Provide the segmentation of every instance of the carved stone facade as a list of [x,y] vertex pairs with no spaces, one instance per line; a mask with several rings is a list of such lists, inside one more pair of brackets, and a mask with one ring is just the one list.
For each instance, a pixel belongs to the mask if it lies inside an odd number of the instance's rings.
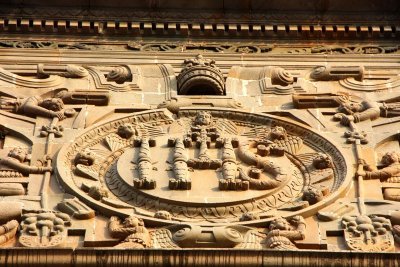
[[[91,8],[75,7],[63,1],[51,7],[42,7],[36,3],[4,6],[0,25],[0,99],[0,263],[25,265],[32,257],[35,264],[87,266],[103,265],[148,266],[160,264],[167,266],[315,266],[370,266],[396,266],[400,249],[400,72],[398,13],[390,11],[385,1],[374,8],[374,1],[364,1],[365,7],[348,5],[348,12],[328,1],[320,1],[313,13],[309,4],[294,11],[280,6],[273,0],[268,7],[256,0],[235,4],[203,1],[202,11],[194,18],[196,9],[178,8],[170,1],[145,1],[149,6],[120,1],[128,10],[135,9],[129,22],[126,11],[110,8],[95,0]],[[314,13],[327,16],[311,27]],[[370,18],[360,18],[356,11],[361,7]],[[263,24],[266,18],[276,18],[272,25]],[[62,16],[55,10],[58,5],[66,12]],[[41,7],[42,17],[33,14]]]

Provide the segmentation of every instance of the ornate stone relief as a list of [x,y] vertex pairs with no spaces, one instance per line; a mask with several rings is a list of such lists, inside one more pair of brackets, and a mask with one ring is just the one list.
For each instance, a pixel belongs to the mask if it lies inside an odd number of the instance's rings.
[[352,55],[391,54],[398,53],[398,46],[381,44],[340,46],[341,45],[320,45],[316,46],[304,45],[299,45],[294,49],[289,46],[272,41],[265,42],[259,41],[251,43],[241,42],[200,42],[198,41],[182,42],[167,41],[169,42],[149,41],[138,41],[121,44],[101,44],[89,41],[81,42],[67,42],[45,41],[24,41],[0,40],[0,48],[45,49],[72,50],[79,50],[88,51],[92,50],[99,51],[114,51],[122,50],[134,52],[164,53],[212,53],[235,54],[326,54],[335,55],[348,54]]
[[251,95],[268,94],[285,95],[289,95],[297,93],[311,93],[316,92],[316,87],[304,77],[295,77],[289,72],[283,68],[270,66],[261,68],[257,67],[238,67],[236,66],[231,68],[226,82],[227,84],[227,88],[234,88],[238,91],[244,91]]
[[[96,66],[89,66],[67,65],[39,64],[34,68],[20,69],[13,66],[8,66],[8,70],[0,68],[0,82],[8,87],[16,85],[23,88],[28,88],[37,89],[39,94],[49,91],[50,88],[56,91],[69,91],[62,88],[71,87],[70,94],[74,91],[78,94],[81,93],[81,96],[76,95],[69,95],[70,100],[75,97],[81,97],[85,94],[92,94],[91,100],[95,101],[95,98],[104,105],[110,98],[102,100],[95,96],[94,89],[100,91],[96,94],[106,93],[103,91],[114,91],[119,92],[148,90],[154,86],[158,87],[157,83],[163,83],[156,91],[162,90],[165,91],[174,89],[176,77],[170,65],[158,65],[154,64],[149,66],[143,65]],[[22,97],[17,92],[13,92],[18,97]],[[4,94],[9,95],[6,91],[4,89]],[[65,94],[64,98],[68,98]]]
[[[323,184],[332,189],[326,201],[331,201],[344,192],[349,184],[344,157],[331,143],[312,131],[281,119],[229,110],[224,111],[214,110],[185,109],[180,111],[177,120],[164,110],[146,112],[116,120],[98,126],[77,137],[75,143],[64,147],[60,152],[57,161],[58,177],[68,192],[77,196],[88,205],[94,208],[99,205],[106,209],[108,214],[120,214],[113,207],[89,198],[80,188],[82,183],[89,183],[88,179],[66,170],[73,168],[71,164],[81,152],[90,150],[101,159],[94,171],[98,181],[90,182],[95,186],[102,186],[109,198],[126,202],[140,214],[155,214],[160,210],[168,211],[174,220],[211,222],[215,220],[222,220],[234,223],[246,212],[252,212],[263,218],[268,218],[272,213],[287,214],[294,210],[307,212],[316,209],[319,204],[315,201],[303,202],[302,187],[314,187],[316,175],[312,173],[327,168],[332,170],[329,177]],[[134,129],[144,129],[143,133],[128,135],[131,141],[111,149],[107,140],[118,132],[119,125],[130,123]],[[321,153],[325,153],[333,159],[334,164],[315,163]],[[153,142],[149,142],[145,133],[152,133]],[[323,147],[315,147],[314,142],[320,143]],[[153,221],[153,216],[142,218]],[[218,191],[226,192],[220,197]],[[156,152],[157,160],[153,157]]]
[[297,49],[293,50],[289,50],[288,53],[295,54],[299,53],[318,54],[377,54],[394,53],[398,51],[398,46],[387,46],[371,45],[349,46],[327,46],[321,45],[323,46],[317,46],[309,48]]
[[390,220],[382,217],[372,216],[367,216],[363,215],[355,218],[348,216],[344,216],[342,219],[342,225],[344,229],[344,234],[346,242],[348,246],[351,250],[360,251],[394,251],[394,243],[393,236],[391,232],[392,228]]
[[14,238],[18,229],[19,224],[18,221],[14,220],[12,220],[8,222],[7,223],[0,226],[0,245],[2,245],[13,238]]
[[[252,59],[257,63],[239,63],[222,54],[214,57],[200,55],[186,60],[179,56],[168,64],[137,64],[129,60],[125,63],[59,65],[47,63],[18,66],[4,65],[1,71],[0,106],[0,203],[11,203],[12,209],[0,213],[0,242],[1,246],[40,247],[95,247],[155,249],[197,249],[210,248],[264,250],[301,250],[305,249],[386,252],[397,251],[400,233],[399,196],[400,150],[397,131],[399,124],[398,66],[391,70],[369,64],[343,63],[341,58],[327,64],[318,56],[310,63],[284,62],[292,57],[286,54],[282,62]],[[139,44],[135,49],[138,53],[154,51],[179,51],[183,46],[153,44],[148,46]],[[376,47],[315,49],[319,53],[348,52],[362,54],[373,52]],[[185,45],[185,51],[239,52],[239,47],[220,45],[225,50]],[[250,54],[261,54],[268,51],[253,50]]]
[[194,59],[186,59],[184,62],[184,67],[181,72],[177,77],[178,94],[183,95],[224,95],[225,93],[224,78],[220,69],[216,66],[215,61],[211,59],[205,58],[201,55],[197,55]]
[[58,212],[46,211],[38,210],[40,211],[28,211],[22,216],[21,229],[21,234],[19,238],[19,243],[24,247],[55,247],[62,246],[65,241],[67,235],[65,226],[69,226],[71,222],[70,221],[70,217],[66,214]]
[[161,52],[198,52],[205,53],[209,52],[226,53],[241,53],[245,54],[260,53],[265,53],[269,52],[273,49],[274,45],[263,44],[265,45],[243,44],[237,45],[226,43],[228,44],[206,43],[169,43],[148,43],[132,42],[127,45],[128,49],[136,51]]
[[68,43],[60,43],[48,41],[49,42],[43,41],[11,41],[1,41],[0,44],[1,47],[24,48],[40,48],[61,49],[77,49],[88,50],[95,49],[95,46],[82,43],[66,44]]

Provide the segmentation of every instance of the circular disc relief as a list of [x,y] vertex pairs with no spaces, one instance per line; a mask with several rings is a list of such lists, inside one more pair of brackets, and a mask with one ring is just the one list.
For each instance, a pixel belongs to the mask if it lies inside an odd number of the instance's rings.
[[239,222],[243,215],[250,213],[258,220],[270,219],[275,216],[288,216],[296,214],[313,213],[328,202],[332,202],[345,192],[351,180],[347,175],[346,160],[338,147],[309,128],[269,115],[254,114],[227,109],[193,109],[182,109],[176,118],[166,110],[156,110],[136,113],[91,127],[79,136],[70,144],[66,144],[59,153],[57,160],[57,172],[61,183],[68,192],[75,195],[93,208],[108,216],[133,214],[151,221],[160,221],[157,215],[161,211],[169,213],[174,221],[198,222],[204,224],[216,223],[220,224]]

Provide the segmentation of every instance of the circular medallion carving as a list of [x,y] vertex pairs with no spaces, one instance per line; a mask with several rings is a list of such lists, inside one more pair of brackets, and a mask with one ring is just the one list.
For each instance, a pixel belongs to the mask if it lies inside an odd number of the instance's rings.
[[[177,118],[164,109],[136,113],[89,128],[71,143],[64,146],[58,155],[57,166],[59,180],[66,190],[105,215],[129,216],[133,214],[153,223],[173,223],[177,221],[196,222],[206,225],[215,223],[222,224],[230,223],[253,224],[279,216],[289,216],[299,214],[312,214],[336,199],[346,191],[352,179],[347,176],[346,160],[338,147],[309,128],[271,115],[254,114],[227,109],[193,109],[181,109]],[[161,211],[169,214],[163,219],[157,215]],[[242,220],[244,215],[250,220]]]

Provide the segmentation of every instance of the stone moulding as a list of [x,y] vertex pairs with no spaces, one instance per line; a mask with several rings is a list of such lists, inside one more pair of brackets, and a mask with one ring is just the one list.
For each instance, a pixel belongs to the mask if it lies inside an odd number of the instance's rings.
[[129,42],[122,40],[108,44],[96,43],[92,41],[82,40],[78,40],[71,42],[66,42],[58,37],[50,40],[44,39],[41,41],[20,41],[10,38],[0,40],[0,48],[5,49],[28,49],[32,50],[39,49],[61,50],[96,51],[118,50],[127,51],[138,54],[149,53],[153,54],[164,53],[168,54],[173,53],[195,53],[240,54],[244,55],[255,54],[289,54],[293,55],[300,54],[310,54],[315,55],[322,54],[339,55],[344,54],[348,55],[383,54],[394,54],[398,53],[398,46],[395,42],[389,44],[374,40],[370,40],[369,43],[361,42],[355,45],[339,46],[334,43],[327,43],[323,45],[311,45],[306,41],[298,43],[295,47],[280,43],[279,40],[268,40],[268,42],[260,40],[252,40],[252,42],[238,41],[213,40],[205,42],[193,40],[176,42],[172,40],[168,41],[148,40]]
[[51,249],[41,248],[9,248],[0,250],[0,256],[2,265],[7,266],[24,266],[29,259],[30,265],[43,265],[44,261],[46,266],[55,266],[59,267],[68,266],[76,267],[81,266],[89,267],[106,266],[215,266],[296,266],[300,267],[317,266],[353,266],[358,267],[368,266],[372,263],[376,266],[381,266],[392,267],[396,266],[400,256],[398,253],[380,253],[340,251],[341,252],[329,251],[301,250],[293,251],[261,250],[219,249],[170,249],[166,250],[158,249],[126,249],[104,248],[80,248],[76,249],[68,248],[55,248]]
[[7,82],[8,82],[12,81],[15,85],[32,88],[54,87],[57,86],[61,85],[63,82],[63,78],[60,77],[55,75],[44,79],[28,78],[14,74],[6,70],[2,69],[0,71],[0,80]]

